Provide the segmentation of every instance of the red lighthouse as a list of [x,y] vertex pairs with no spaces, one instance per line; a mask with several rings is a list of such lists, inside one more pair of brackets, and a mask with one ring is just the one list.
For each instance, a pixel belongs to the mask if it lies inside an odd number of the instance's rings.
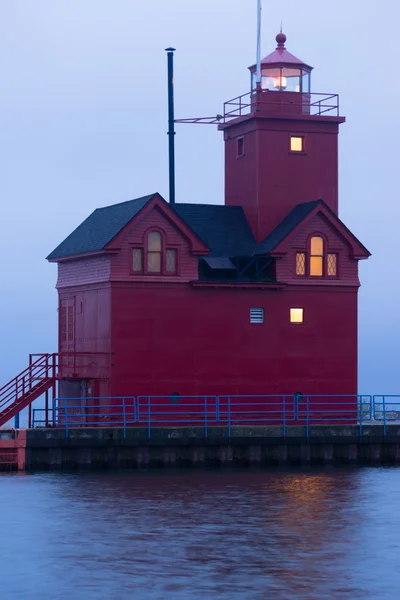
[[[17,394],[0,419],[10,418],[58,381],[61,398],[81,398],[84,416],[92,423],[102,403],[120,405],[122,398],[161,397],[178,411],[177,398],[207,396],[215,398],[239,396],[350,395],[357,395],[357,339],[358,261],[369,257],[369,252],[338,218],[338,131],[345,118],[339,115],[338,95],[314,93],[311,88],[311,67],[287,51],[285,34],[279,33],[276,50],[261,62],[260,79],[256,84],[255,67],[251,67],[251,91],[224,104],[223,114],[211,119],[188,119],[182,121],[217,123],[225,138],[225,204],[167,203],[158,193],[97,209],[48,256],[48,261],[58,263],[59,323],[58,358],[38,387],[17,389]],[[44,369],[49,364],[48,355],[44,355]],[[135,409],[140,417],[140,402]]]
[[276,36],[277,49],[261,61],[261,83],[256,85],[256,65],[250,67],[252,82],[252,92],[246,97],[240,98],[243,105],[250,103],[252,109],[248,114],[222,125],[225,143],[225,201],[227,205],[238,205],[243,207],[257,241],[261,242],[289,213],[296,205],[315,199],[321,199],[337,216],[338,212],[338,142],[339,124],[344,122],[345,118],[338,115],[338,99],[336,95],[311,93],[311,67],[292,55],[285,47],[286,37],[282,32]]

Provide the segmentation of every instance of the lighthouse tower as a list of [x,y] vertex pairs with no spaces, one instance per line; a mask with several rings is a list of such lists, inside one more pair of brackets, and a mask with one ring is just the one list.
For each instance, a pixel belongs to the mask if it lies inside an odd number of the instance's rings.
[[225,105],[225,114],[238,117],[219,125],[224,132],[225,148],[225,205],[242,206],[257,242],[261,242],[290,212],[298,204],[320,199],[338,216],[338,140],[339,124],[346,120],[338,114],[338,96],[311,92],[311,67],[286,50],[286,35],[280,32],[276,37],[277,48],[261,61],[261,81],[257,83],[256,65],[249,67],[251,74],[251,92]]

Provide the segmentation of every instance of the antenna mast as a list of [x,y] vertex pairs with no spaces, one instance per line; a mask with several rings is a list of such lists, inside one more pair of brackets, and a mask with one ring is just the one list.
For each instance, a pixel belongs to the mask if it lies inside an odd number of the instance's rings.
[[261,83],[261,28],[262,6],[262,0],[257,0],[257,62],[257,78],[256,83],[259,84]]

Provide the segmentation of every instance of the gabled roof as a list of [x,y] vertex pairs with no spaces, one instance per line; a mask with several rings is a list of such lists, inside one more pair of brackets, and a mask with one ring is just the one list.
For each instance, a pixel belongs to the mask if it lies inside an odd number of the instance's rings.
[[177,213],[210,249],[209,256],[227,257],[244,256],[251,256],[256,246],[255,240],[242,208],[237,206],[214,205],[200,204],[182,204],[178,203],[172,207]]
[[249,257],[284,251],[279,247],[298,225],[319,206],[325,214],[353,245],[355,256],[362,257],[369,256],[369,252],[345,226],[321,199],[298,205],[288,215],[261,243],[257,245],[242,207],[236,206],[197,204],[176,204],[171,206],[165,202],[159,194],[152,194],[137,199],[97,209],[62,242],[46,259],[51,260],[60,260],[79,255],[116,249],[114,246],[118,245],[118,235],[130,221],[140,213],[144,214],[147,210],[146,205],[151,201],[152,206],[156,205],[177,222],[177,226],[186,231],[186,235],[197,240],[194,254],[216,257],[220,260],[224,257]]
[[296,206],[285,218],[259,245],[254,253],[255,255],[266,254],[270,252],[281,242],[285,239],[290,232],[294,230],[301,221],[322,201],[320,199],[302,204]]
[[300,223],[320,212],[325,216],[332,225],[348,242],[352,248],[354,258],[359,259],[367,258],[371,254],[366,248],[327,205],[323,200],[319,200],[301,204],[296,206],[287,216],[258,246],[254,255],[280,253],[287,251],[286,245],[290,235]]
[[104,249],[122,229],[156,194],[153,194],[136,199],[97,209],[82,223],[56,248],[47,257],[48,260],[52,260],[85,253],[100,251]]
[[[211,251],[208,256],[252,256],[256,243],[242,208],[233,206],[198,204],[180,204],[170,205],[165,203],[189,228]],[[157,194],[152,194],[137,199],[97,209],[62,242],[59,246],[48,255],[47,260],[53,260],[62,259],[78,255],[101,251],[106,249],[128,223],[152,200],[157,196],[161,202],[166,202]]]

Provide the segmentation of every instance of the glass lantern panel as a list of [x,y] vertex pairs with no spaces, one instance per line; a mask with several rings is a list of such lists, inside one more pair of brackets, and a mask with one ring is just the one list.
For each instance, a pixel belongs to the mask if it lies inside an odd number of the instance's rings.
[[301,92],[301,69],[286,68],[282,68],[282,87],[283,91],[296,92]]
[[277,91],[279,88],[279,83],[281,74],[281,70],[278,68],[264,68],[262,71],[262,89],[272,91]]
[[310,72],[304,71],[302,73],[301,92],[309,94],[311,90],[310,81]]

